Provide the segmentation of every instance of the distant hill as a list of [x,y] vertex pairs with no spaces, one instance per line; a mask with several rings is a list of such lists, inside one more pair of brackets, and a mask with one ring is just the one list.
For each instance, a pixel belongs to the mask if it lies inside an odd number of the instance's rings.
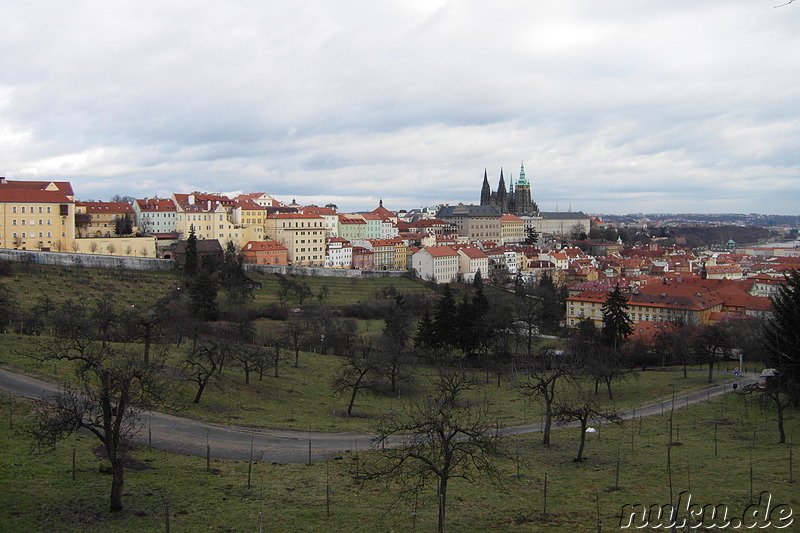
[[599,216],[606,222],[614,224],[628,224],[645,222],[649,225],[665,225],[670,226],[687,224],[692,225],[736,225],[765,227],[769,228],[776,227],[790,227],[797,228],[800,223],[800,216],[756,214],[688,214],[640,213],[622,215],[604,214],[592,216]]
[[732,239],[739,246],[761,243],[779,237],[783,233],[778,233],[768,228],[753,226],[723,225],[717,226],[703,225],[701,226],[685,226],[663,227],[651,229],[649,233],[654,238],[661,238],[665,237],[679,244],[684,244],[693,248],[713,247],[722,246]]

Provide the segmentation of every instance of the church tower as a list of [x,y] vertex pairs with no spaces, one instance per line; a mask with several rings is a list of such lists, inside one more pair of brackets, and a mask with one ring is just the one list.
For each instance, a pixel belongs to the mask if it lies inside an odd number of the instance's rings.
[[532,200],[530,184],[525,176],[524,161],[521,165],[520,173],[514,193],[514,214],[520,215],[525,214],[532,214],[538,212],[538,206]]
[[485,168],[483,183],[481,191],[480,201],[480,205],[489,205],[491,198],[491,189],[488,180],[487,172]]
[[499,181],[498,188],[496,195],[496,201],[494,207],[501,213],[507,213],[507,191],[506,187],[502,167],[501,169]]

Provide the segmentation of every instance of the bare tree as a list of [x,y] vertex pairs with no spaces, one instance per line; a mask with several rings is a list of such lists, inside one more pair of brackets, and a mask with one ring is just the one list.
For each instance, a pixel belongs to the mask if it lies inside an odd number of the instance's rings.
[[708,365],[708,383],[713,383],[713,372],[714,366],[721,358],[726,356],[730,353],[731,345],[731,333],[729,330],[729,324],[723,323],[718,323],[711,325],[705,326],[694,339],[693,346],[697,354],[703,358]]
[[285,338],[277,336],[270,336],[264,340],[264,344],[268,349],[266,355],[267,359],[273,364],[273,377],[278,378],[279,376],[279,365],[281,360],[282,350],[286,342]]
[[226,340],[214,339],[199,343],[189,351],[189,356],[183,361],[189,372],[189,379],[197,384],[198,388],[193,403],[198,404],[206,387],[214,376],[219,372],[227,355],[228,348]]
[[529,362],[526,372],[519,385],[520,392],[530,398],[540,398],[544,402],[545,414],[543,437],[543,444],[550,444],[550,437],[556,399],[556,395],[562,382],[572,377],[574,372],[577,368],[577,358],[564,356],[565,354],[557,352],[551,348],[543,348],[535,358]]
[[35,357],[41,361],[60,360],[74,363],[78,380],[76,385],[65,385],[62,392],[42,402],[38,415],[38,423],[31,428],[31,435],[38,444],[51,446],[79,430],[85,430],[99,439],[111,464],[112,480],[110,496],[110,509],[113,513],[122,509],[124,478],[124,442],[137,431],[136,416],[138,411],[151,408],[154,402],[163,403],[167,389],[162,374],[164,359],[151,357],[148,362],[137,352],[138,346],[121,342],[125,339],[116,338],[114,343],[110,342],[108,336],[92,327],[92,319],[86,307],[74,305],[53,315],[58,336],[38,347]]
[[306,321],[297,318],[297,315],[293,314],[285,323],[286,327],[286,337],[293,350],[295,355],[294,360],[294,367],[299,368],[299,353],[302,347],[304,339],[308,333],[308,325]]
[[250,372],[263,369],[267,355],[264,347],[254,344],[240,346],[235,355],[235,359],[239,366],[245,373],[245,384],[250,385]]
[[574,461],[579,462],[584,459],[583,454],[585,447],[585,442],[589,421],[601,418],[610,421],[617,422],[621,420],[616,412],[603,410],[598,405],[596,398],[579,389],[578,389],[566,396],[564,400],[559,402],[554,411],[556,419],[559,425],[565,425],[575,421],[580,422],[580,442],[577,454]]
[[343,361],[338,374],[335,378],[331,389],[336,393],[349,393],[349,400],[346,413],[348,417],[352,415],[352,411],[356,397],[359,391],[368,388],[367,376],[375,371],[376,365],[374,357],[373,339],[366,337],[362,337],[352,343],[351,350],[343,357]]
[[[445,532],[448,487],[450,480],[460,478],[471,482],[478,473],[497,476],[493,458],[505,455],[501,443],[497,419],[490,414],[485,403],[469,403],[460,398],[471,380],[465,376],[452,378],[451,374],[439,374],[434,386],[440,392],[437,396],[412,402],[406,409],[392,414],[383,421],[374,442],[381,450],[379,459],[367,469],[368,478],[385,478],[406,494],[416,494],[430,484],[436,486],[438,506],[438,532]],[[448,383],[441,383],[444,378]]]

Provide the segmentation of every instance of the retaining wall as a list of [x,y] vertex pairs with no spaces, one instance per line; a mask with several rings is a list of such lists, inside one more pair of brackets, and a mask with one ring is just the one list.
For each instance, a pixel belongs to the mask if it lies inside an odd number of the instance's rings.
[[[79,254],[71,253],[12,250],[0,249],[0,259],[22,262],[70,267],[79,267],[149,271],[164,271],[176,269],[176,261],[169,259],[159,259],[136,257],[127,257],[96,254]],[[415,274],[411,271],[383,270],[329,269],[317,267],[286,266],[243,264],[244,271],[271,274],[349,278],[413,278]]]
[[0,259],[22,262],[70,267],[75,266],[79,267],[152,271],[164,271],[176,269],[176,265],[173,260],[135,257],[128,257],[94,254],[77,254],[73,253],[8,250],[2,249],[0,253]]

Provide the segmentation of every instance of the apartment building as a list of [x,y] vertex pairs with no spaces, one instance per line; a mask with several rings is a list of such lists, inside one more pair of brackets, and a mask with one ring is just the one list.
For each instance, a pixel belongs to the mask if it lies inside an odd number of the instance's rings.
[[447,246],[432,247],[422,248],[412,255],[412,268],[416,270],[417,276],[423,279],[431,280],[437,283],[449,283],[455,280],[459,272],[460,262],[460,257],[458,252],[451,247]]
[[175,203],[172,199],[153,198],[136,199],[132,205],[135,216],[136,224],[142,232],[146,234],[159,235],[172,234],[177,233],[177,207]]
[[460,203],[455,206],[442,206],[435,217],[451,224],[457,228],[458,236],[471,241],[484,240],[500,241],[501,237],[500,215],[499,211],[490,205],[467,205]]
[[137,232],[136,223],[136,215],[132,205],[125,202],[92,202],[76,201],[76,223],[77,237],[111,237],[116,235],[117,220],[128,217],[130,221],[132,234]]
[[269,265],[288,265],[288,249],[277,241],[249,241],[243,246],[241,251],[243,258],[243,262],[248,264]]
[[71,251],[74,247],[75,227],[75,202],[71,184],[67,182],[29,181],[14,181],[0,178],[0,248],[31,250]]
[[278,241],[287,248],[289,264],[297,266],[324,266],[326,249],[326,232],[322,218],[315,215],[306,215],[298,213],[280,213],[268,216],[265,223],[265,231],[271,240]]

